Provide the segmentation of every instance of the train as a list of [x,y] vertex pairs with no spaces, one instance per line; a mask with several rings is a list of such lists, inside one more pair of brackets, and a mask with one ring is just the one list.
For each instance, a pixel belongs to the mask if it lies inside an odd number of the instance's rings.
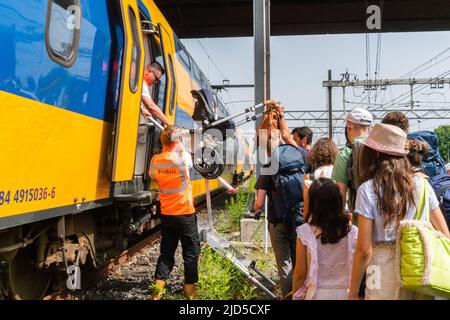
[[[213,90],[210,83],[152,0],[0,0],[0,147],[0,297],[15,299],[40,299],[50,290],[65,281],[75,289],[79,284],[78,274],[86,267],[99,267],[124,250],[139,236],[157,227],[159,209],[157,184],[147,175],[150,158],[161,150],[158,127],[150,125],[140,114],[144,66],[157,60],[166,71],[161,80],[150,88],[153,99],[172,124],[188,128],[196,127],[192,117],[196,103],[192,91],[204,90],[212,93],[214,111],[219,119],[231,114],[220,98]],[[225,165],[222,176],[227,182],[236,184],[253,173],[253,168],[247,163],[237,162]],[[193,168],[190,172],[195,202],[204,200],[206,181]],[[222,189],[216,178],[208,181],[212,192],[218,192]],[[236,141],[249,153],[248,142],[237,134]]]

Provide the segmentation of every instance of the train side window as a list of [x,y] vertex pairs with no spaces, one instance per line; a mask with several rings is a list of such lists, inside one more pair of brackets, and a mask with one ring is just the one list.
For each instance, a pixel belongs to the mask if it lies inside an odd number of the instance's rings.
[[47,51],[50,58],[57,63],[65,67],[71,67],[75,62],[78,50],[79,41],[82,16],[80,2],[79,0],[48,0],[45,36],[45,42]]
[[200,85],[201,81],[201,74],[200,70],[196,64],[194,62],[193,64],[193,73],[195,78],[198,82]]
[[134,94],[138,88],[138,83],[139,79],[138,72],[140,69],[140,63],[142,51],[139,40],[138,34],[138,30],[136,20],[136,16],[132,8],[130,7],[128,8],[130,23],[131,23],[132,39],[133,43],[132,44],[133,48],[132,49],[132,56],[130,72],[130,89]]
[[178,40],[177,45],[177,52],[178,56],[182,62],[189,71],[191,70],[191,65],[189,56],[186,52],[184,46]]
[[169,70],[171,79],[170,84],[171,82],[170,95],[170,110],[169,108],[170,115],[173,115],[174,113],[176,102],[175,104],[175,99],[176,81],[174,71],[172,58],[170,54],[169,56]]
[[200,87],[203,89],[207,89],[207,83],[204,75],[202,73],[201,75],[201,79],[200,84],[201,82]]

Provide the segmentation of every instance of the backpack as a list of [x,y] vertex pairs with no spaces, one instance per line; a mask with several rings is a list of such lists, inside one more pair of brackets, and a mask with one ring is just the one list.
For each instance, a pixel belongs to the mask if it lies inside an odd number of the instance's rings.
[[439,149],[439,138],[434,132],[430,131],[420,131],[408,134],[408,139],[413,140],[420,140],[428,143],[430,148],[429,152],[425,155],[422,163],[422,167],[424,172],[427,176],[432,177],[443,174],[446,174],[445,164],[440,154]]
[[300,224],[304,222],[301,212],[301,208],[303,200],[303,193],[305,166],[303,158],[297,147],[287,144],[278,146],[274,151],[273,157],[279,162],[279,168],[277,173],[271,177],[273,186],[271,193],[271,199],[273,206],[273,217],[275,221],[284,223],[293,230],[295,230],[296,224],[296,219],[301,219]]
[[447,224],[450,225],[450,174],[442,174],[430,178],[429,182],[433,188],[439,201],[441,209],[447,220]]
[[362,182],[362,175],[364,171],[362,168],[362,164],[361,157],[364,146],[360,141],[356,141],[349,146],[352,150],[349,159],[347,163],[347,176],[349,181],[347,187],[348,185],[348,206],[350,211],[354,211],[356,199],[357,191]]

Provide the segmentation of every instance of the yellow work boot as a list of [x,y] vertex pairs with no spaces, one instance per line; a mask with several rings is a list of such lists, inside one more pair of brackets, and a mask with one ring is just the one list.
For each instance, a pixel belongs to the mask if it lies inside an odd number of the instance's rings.
[[185,284],[184,287],[184,295],[187,300],[194,300],[196,297],[197,293],[196,289],[195,284]]
[[154,300],[161,300],[162,297],[164,292],[165,282],[164,280],[155,280],[154,285],[153,283],[152,288],[151,299]]

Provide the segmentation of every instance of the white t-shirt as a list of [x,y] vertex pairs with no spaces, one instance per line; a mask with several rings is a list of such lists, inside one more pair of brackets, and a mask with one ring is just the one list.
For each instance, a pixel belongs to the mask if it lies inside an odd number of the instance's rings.
[[313,174],[314,180],[316,180],[322,177],[331,179],[331,177],[333,170],[333,165],[326,165],[328,166],[323,166],[316,168]]
[[[149,88],[145,82],[146,81],[143,81],[142,96],[142,97],[146,97],[153,101],[150,94]],[[142,101],[141,102],[141,109],[146,108],[146,107]],[[143,117],[142,118],[143,120]]]
[[[369,180],[360,186],[357,193],[355,208],[355,212],[369,219],[373,220],[374,225],[373,230],[373,242],[395,242],[396,236],[396,230],[394,225],[384,227],[384,216],[379,213],[378,208],[377,196],[374,190],[373,180]],[[416,206],[419,201],[419,195],[422,181],[428,184],[429,210],[431,211],[439,206],[438,200],[429,182],[425,179],[419,179],[418,177],[414,177],[414,181],[416,185]],[[417,210],[414,206],[410,205],[406,214],[405,219],[413,219]],[[427,215],[422,213],[420,221],[426,221]]]
[[150,94],[149,87],[145,82],[145,80],[143,83],[142,96],[152,99]]

